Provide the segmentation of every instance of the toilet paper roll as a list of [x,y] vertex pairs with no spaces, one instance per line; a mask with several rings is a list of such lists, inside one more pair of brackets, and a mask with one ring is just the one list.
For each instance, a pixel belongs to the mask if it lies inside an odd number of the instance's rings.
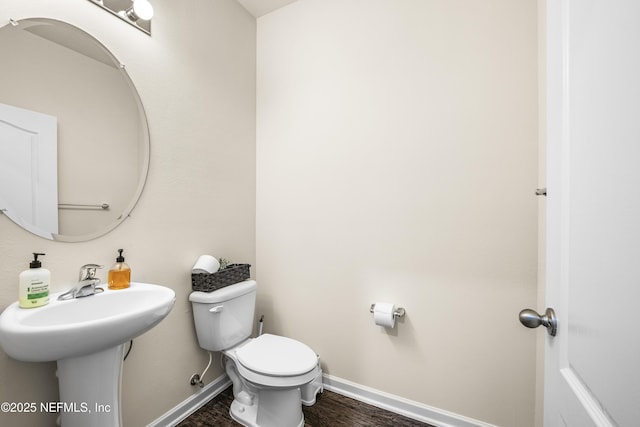
[[395,320],[394,313],[396,309],[395,304],[388,303],[376,302],[374,308],[374,318],[375,324],[381,326],[390,328],[394,328],[395,324]]
[[208,255],[201,255],[196,262],[192,269],[192,273],[197,273],[195,274],[204,273],[214,273],[218,271],[220,267],[220,263],[215,257]]

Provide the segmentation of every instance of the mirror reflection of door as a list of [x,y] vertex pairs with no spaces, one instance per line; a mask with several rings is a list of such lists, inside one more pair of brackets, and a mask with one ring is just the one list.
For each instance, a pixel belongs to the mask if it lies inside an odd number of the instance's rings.
[[57,156],[57,121],[56,117],[0,103],[0,209],[14,221],[31,225],[37,230],[45,230],[49,233],[58,233]]

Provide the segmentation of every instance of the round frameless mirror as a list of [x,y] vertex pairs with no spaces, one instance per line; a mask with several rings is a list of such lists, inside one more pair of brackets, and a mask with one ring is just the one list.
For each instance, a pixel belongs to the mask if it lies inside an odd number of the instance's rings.
[[89,240],[108,233],[128,217],[138,200],[145,184],[149,163],[149,133],[145,114],[139,95],[124,68],[103,45],[87,33],[72,25],[52,19],[35,18],[11,22],[0,29],[0,56],[4,58],[0,83],[0,211],[20,226],[44,238],[68,242]]

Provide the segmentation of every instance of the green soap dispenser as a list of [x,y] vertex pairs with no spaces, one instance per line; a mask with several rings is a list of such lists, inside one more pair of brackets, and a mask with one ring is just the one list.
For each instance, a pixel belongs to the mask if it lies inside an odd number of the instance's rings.
[[51,275],[49,270],[42,268],[41,260],[38,260],[38,256],[44,256],[44,253],[33,253],[35,259],[29,263],[29,269],[22,272],[19,276],[19,306],[22,308],[33,308],[43,306],[49,303],[49,292]]

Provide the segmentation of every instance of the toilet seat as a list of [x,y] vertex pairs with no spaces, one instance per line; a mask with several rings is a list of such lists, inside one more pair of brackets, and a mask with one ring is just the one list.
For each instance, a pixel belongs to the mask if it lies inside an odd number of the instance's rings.
[[264,334],[251,341],[241,348],[237,350],[236,354],[239,362],[246,368],[265,375],[276,376],[292,376],[304,374],[312,370],[317,364],[317,355],[306,345],[290,338],[268,334]]
[[274,387],[296,387],[312,381],[319,373],[318,358],[314,351],[306,345],[290,338],[268,334],[264,334],[228,352],[230,356],[234,356],[239,374],[255,384]]

